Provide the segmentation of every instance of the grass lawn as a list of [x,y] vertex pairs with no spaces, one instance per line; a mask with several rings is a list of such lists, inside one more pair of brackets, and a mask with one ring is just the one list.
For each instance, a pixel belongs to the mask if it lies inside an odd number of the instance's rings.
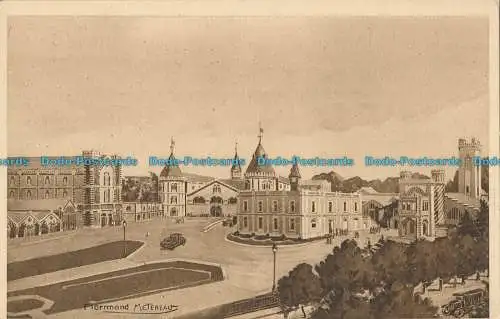
[[[10,281],[19,279],[53,272],[107,261],[119,259],[123,258],[124,246],[124,241],[117,241],[93,247],[64,253],[17,262],[7,264],[7,280]],[[126,241],[127,256],[134,252],[142,246],[144,242],[136,241]]]
[[209,265],[179,261],[175,262],[156,263],[77,279],[45,286],[32,288],[8,293],[8,297],[27,295],[38,295],[55,302],[51,309],[45,312],[48,314],[61,312],[76,309],[84,309],[84,306],[92,301],[97,302],[109,302],[133,298],[158,293],[165,291],[199,285],[217,281],[223,280],[222,271],[220,267]]
[[7,310],[8,312],[17,313],[27,311],[32,309],[36,309],[40,308],[43,304],[43,302],[39,300],[33,299],[23,299],[25,300],[21,300],[11,301],[7,303]]

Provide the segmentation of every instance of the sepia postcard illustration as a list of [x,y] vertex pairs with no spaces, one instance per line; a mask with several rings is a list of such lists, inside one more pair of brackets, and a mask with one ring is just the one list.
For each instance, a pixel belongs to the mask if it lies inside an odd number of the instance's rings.
[[438,2],[423,11],[406,1],[409,8],[377,13],[377,7],[331,7],[301,14],[295,2],[290,2],[289,14],[268,3],[260,11],[243,2],[242,9],[221,3],[216,9],[182,11],[183,2],[148,6],[89,3],[43,6],[10,2],[3,13],[5,72],[5,152],[0,157],[4,198],[4,237],[6,277],[5,318],[169,318],[192,319],[252,318],[375,319],[418,318],[493,318],[500,315],[489,301],[499,291],[497,239],[499,142],[498,89],[491,84],[498,75],[498,20],[494,2],[478,1],[473,13],[438,10]]

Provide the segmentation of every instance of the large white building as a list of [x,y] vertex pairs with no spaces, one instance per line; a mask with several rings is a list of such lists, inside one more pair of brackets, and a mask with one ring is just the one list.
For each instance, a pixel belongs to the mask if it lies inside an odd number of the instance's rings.
[[371,226],[371,219],[362,217],[362,201],[359,193],[344,193],[332,192],[329,183],[325,181],[313,181],[301,182],[301,174],[297,165],[293,165],[287,181],[277,176],[272,165],[258,165],[258,157],[269,158],[262,145],[262,135],[260,135],[258,144],[251,161],[245,172],[245,189],[239,192],[238,229],[239,234],[276,237],[284,236],[290,238],[296,238],[305,239],[321,237],[340,229],[351,231],[366,229]]

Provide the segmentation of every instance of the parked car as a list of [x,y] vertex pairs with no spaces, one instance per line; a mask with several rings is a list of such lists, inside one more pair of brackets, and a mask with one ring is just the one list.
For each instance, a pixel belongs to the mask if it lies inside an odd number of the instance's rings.
[[186,243],[186,238],[180,233],[172,233],[170,236],[162,240],[160,244],[161,248],[164,249],[172,250],[179,246],[184,246]]
[[222,223],[222,224],[225,228],[226,226],[228,227],[232,227],[233,225],[233,219],[231,218],[227,218],[229,219],[225,219]]
[[452,315],[457,318],[462,317],[476,308],[482,306],[486,301],[487,295],[485,290],[481,289],[473,289],[475,290],[468,291],[464,293],[456,293],[452,295],[456,298],[447,304],[442,306],[442,313],[445,315]]

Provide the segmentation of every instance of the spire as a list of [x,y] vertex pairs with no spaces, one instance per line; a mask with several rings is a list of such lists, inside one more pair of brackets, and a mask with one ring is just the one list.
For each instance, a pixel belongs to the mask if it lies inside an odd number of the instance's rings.
[[171,154],[172,156],[174,152],[175,142],[172,136],[171,139],[171,144],[170,146]]
[[261,127],[261,123],[259,120],[259,134],[258,136],[259,140],[259,144],[261,144],[263,136],[263,131],[264,133],[262,126]]
[[231,169],[231,178],[234,179],[240,179],[241,177],[241,166],[239,160],[239,158],[237,152],[237,146],[238,144],[236,140],[235,145],[235,153],[233,163]]

